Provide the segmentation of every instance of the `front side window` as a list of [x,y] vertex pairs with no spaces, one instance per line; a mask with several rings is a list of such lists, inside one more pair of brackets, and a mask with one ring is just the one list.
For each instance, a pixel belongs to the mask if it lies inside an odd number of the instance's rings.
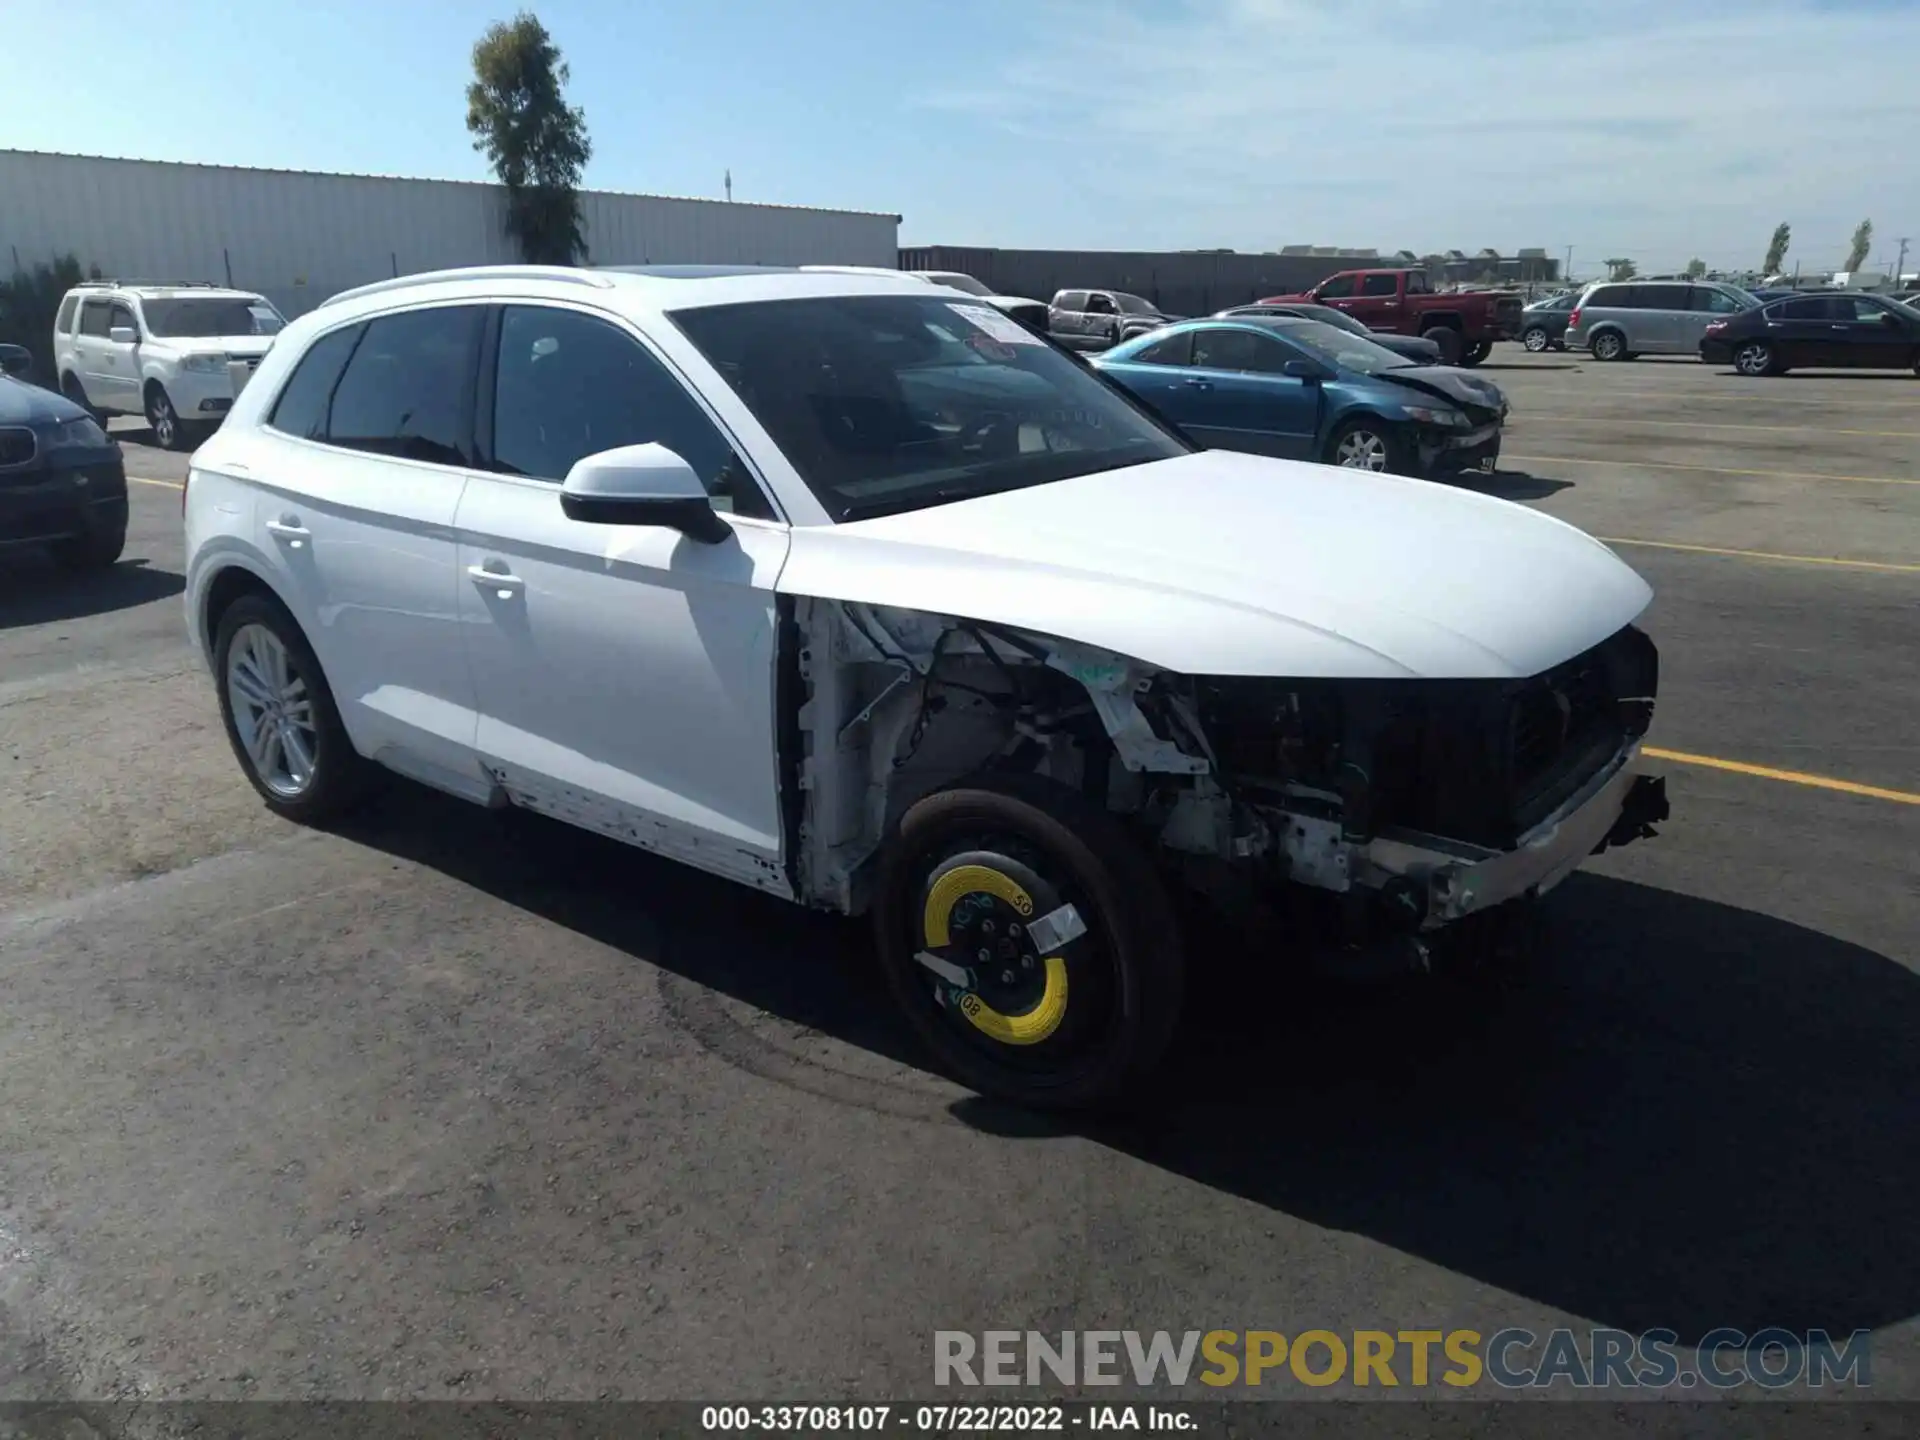
[[143,307],[150,335],[166,338],[219,338],[276,334],[285,322],[265,299],[219,297],[145,299]]
[[1855,296],[1842,299],[1839,303],[1846,312],[1844,318],[1849,321],[1878,324],[1892,313],[1889,309],[1878,302],[1864,297]]
[[1397,276],[1390,274],[1374,274],[1363,277],[1361,292],[1362,296],[1387,297],[1396,296],[1399,292]]
[[655,442],[675,452],[698,473],[718,509],[767,518],[773,512],[731,445],[676,376],[629,334],[607,321],[571,310],[509,305],[501,318],[494,391],[492,456],[494,467],[511,474],[561,482],[578,460],[601,451]]
[[1315,293],[1320,298],[1346,298],[1354,296],[1357,277],[1352,275],[1334,277],[1321,285]]
[[134,330],[138,335],[138,326],[131,308],[123,304],[116,303],[110,306],[108,322],[109,334],[113,328],[125,328]]
[[1696,286],[1692,293],[1693,310],[1719,314],[1737,313],[1749,307],[1743,304],[1732,294],[1712,287]]
[[832,517],[845,522],[1189,454],[1192,447],[1147,414],[1115,385],[985,305],[939,296],[864,295],[794,299],[702,307],[672,312],[670,318],[743,401]]
[[276,430],[302,439],[326,439],[329,413],[333,395],[364,326],[351,325],[322,336],[308,347],[277,399],[266,423]]
[[408,311],[371,320],[334,388],[325,438],[330,444],[402,458],[457,465],[474,464],[470,443],[473,360],[483,308],[469,305]]
[[1111,314],[1116,313],[1116,307],[1113,299],[1106,294],[1098,293],[1089,294],[1085,309],[1088,313],[1101,314]]
[[1244,329],[1223,327],[1204,329],[1193,333],[1193,362],[1194,367],[1229,371],[1278,372],[1283,366],[1286,356],[1272,339]]

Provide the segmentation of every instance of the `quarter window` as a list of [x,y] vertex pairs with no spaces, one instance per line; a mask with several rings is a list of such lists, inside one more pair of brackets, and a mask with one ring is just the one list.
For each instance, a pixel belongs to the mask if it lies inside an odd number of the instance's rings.
[[512,305],[503,312],[496,365],[492,454],[495,468],[517,475],[560,482],[584,456],[621,447],[655,442],[675,452],[697,472],[718,510],[770,519],[771,507],[733,448],[678,378],[629,334],[604,320],[565,309]]
[[275,403],[267,424],[280,432],[300,438],[325,439],[332,396],[364,327],[354,324],[321,336],[307,349]]
[[59,333],[66,334],[72,330],[75,314],[78,307],[78,296],[69,295],[62,302],[56,320],[56,328]]
[[403,312],[370,321],[333,391],[325,435],[330,444],[402,458],[454,465],[474,463],[469,442],[473,363],[482,311],[479,306],[454,306]]

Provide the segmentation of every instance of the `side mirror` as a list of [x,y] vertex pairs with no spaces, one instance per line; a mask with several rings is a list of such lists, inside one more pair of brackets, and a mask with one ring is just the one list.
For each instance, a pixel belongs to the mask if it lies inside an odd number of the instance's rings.
[[26,376],[32,368],[32,358],[30,352],[24,347],[14,344],[0,344],[0,372],[9,375]]
[[701,478],[683,458],[664,445],[650,443],[607,450],[584,457],[573,465],[561,488],[561,506],[568,518],[588,523],[653,526],[676,529],[699,543],[716,544],[732,536],[732,530],[714,509]]
[[1326,370],[1313,361],[1304,359],[1295,359],[1284,362],[1282,374],[1310,384],[1318,384],[1328,377]]
[[138,340],[137,332],[132,327],[124,326],[115,326],[110,329],[108,338],[115,344],[136,344]]

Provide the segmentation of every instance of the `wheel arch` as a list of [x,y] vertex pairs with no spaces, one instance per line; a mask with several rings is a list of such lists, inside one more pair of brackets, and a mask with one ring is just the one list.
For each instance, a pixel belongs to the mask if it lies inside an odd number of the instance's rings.
[[1421,317],[1419,333],[1423,335],[1434,328],[1450,328],[1461,332],[1464,338],[1466,330],[1463,316],[1458,312],[1429,312]]
[[[257,594],[269,599],[285,610],[295,626],[305,633],[291,607],[268,579],[237,555],[224,556],[200,588],[193,617],[194,635],[211,663],[220,621],[232,604],[244,595]],[[307,636],[310,646],[313,637]]]
[[1398,431],[1408,423],[1405,418],[1396,419],[1384,414],[1372,402],[1358,402],[1330,418],[1324,439],[1319,448],[1323,460],[1331,460],[1337,441],[1345,430],[1360,422],[1368,421],[1384,429]]

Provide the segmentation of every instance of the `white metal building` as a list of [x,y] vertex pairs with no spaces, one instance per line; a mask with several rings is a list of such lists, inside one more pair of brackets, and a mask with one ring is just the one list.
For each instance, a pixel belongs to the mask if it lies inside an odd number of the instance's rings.
[[[452,266],[515,261],[520,257],[504,229],[505,191],[495,184],[272,170],[0,150],[0,267],[19,268],[69,253],[107,277],[223,282],[263,293],[291,317],[344,289],[390,276]],[[899,215],[589,191],[581,194],[590,264],[744,263],[896,265]]]

